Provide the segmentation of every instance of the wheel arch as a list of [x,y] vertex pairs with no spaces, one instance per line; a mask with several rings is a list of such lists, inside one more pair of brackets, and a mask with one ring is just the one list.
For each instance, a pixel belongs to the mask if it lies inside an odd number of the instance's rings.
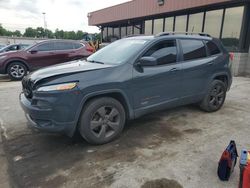
[[113,90],[109,90],[94,92],[89,94],[84,97],[81,102],[78,109],[76,114],[75,121],[76,123],[74,128],[70,134],[72,137],[75,132],[76,132],[80,118],[81,114],[84,109],[84,106],[91,100],[102,97],[110,97],[114,98],[120,102],[124,107],[126,115],[126,119],[133,119],[134,117],[134,112],[129,102],[129,100],[127,96],[122,90],[118,89],[111,89]]
[[28,64],[25,60],[21,59],[12,59],[7,62],[4,71],[5,69],[5,73],[7,73],[8,68],[10,64],[14,62],[18,62],[24,64],[29,72],[30,68]]
[[78,116],[78,121],[81,113],[83,109],[86,104],[87,103],[92,100],[96,98],[105,97],[110,97],[115,99],[119,101],[123,106],[125,110],[127,120],[128,119],[132,119],[133,117],[133,112],[128,98],[124,92],[118,89],[119,90],[115,89],[113,90],[109,90],[96,92],[86,95],[82,101],[80,106],[81,110],[79,110],[80,112]]
[[217,73],[219,74],[215,74],[212,79],[213,80],[219,80],[226,84],[226,88],[228,89],[229,85],[230,85],[229,80],[230,79],[228,74],[226,73]]

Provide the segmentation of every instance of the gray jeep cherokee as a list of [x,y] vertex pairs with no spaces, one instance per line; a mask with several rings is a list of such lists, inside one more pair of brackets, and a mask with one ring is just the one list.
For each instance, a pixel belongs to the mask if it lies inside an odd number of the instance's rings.
[[105,47],[89,57],[86,61],[82,60],[74,61],[38,70],[25,77],[22,82],[23,90],[20,96],[20,102],[30,125],[38,129],[53,132],[61,132],[73,137],[75,132],[79,131],[82,137],[92,144],[104,144],[116,138],[123,130],[126,120],[130,120],[155,111],[187,104],[198,103],[202,110],[213,113],[221,108],[232,82],[230,67],[230,56],[219,40],[204,34],[189,35],[185,34],[162,33],[155,36],[142,36],[130,37],[119,40]]

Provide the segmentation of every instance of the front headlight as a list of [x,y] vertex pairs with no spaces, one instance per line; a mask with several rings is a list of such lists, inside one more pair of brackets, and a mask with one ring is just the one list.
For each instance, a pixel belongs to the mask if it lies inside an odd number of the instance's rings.
[[4,56],[0,56],[0,60],[6,58],[7,56],[5,54]]
[[62,84],[59,84],[55,85],[45,86],[39,88],[36,90],[40,92],[49,91],[61,91],[70,90],[76,87],[77,83],[66,83]]

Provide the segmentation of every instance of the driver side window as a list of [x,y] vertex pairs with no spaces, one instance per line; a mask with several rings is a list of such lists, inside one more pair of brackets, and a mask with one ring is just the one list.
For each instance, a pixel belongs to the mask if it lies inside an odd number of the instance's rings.
[[149,49],[143,56],[144,57],[149,57],[147,56],[153,57],[157,59],[157,65],[162,65],[174,63],[177,61],[177,54],[176,41],[174,40],[168,40],[160,42]]
[[50,43],[45,43],[38,46],[37,47],[37,51],[54,51],[54,42],[48,42]]

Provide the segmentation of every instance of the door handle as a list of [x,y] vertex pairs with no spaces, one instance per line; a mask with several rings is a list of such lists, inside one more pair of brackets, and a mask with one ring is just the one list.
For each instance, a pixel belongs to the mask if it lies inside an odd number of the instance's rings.
[[209,61],[208,66],[210,66],[214,64],[213,60],[212,62],[210,62]]
[[173,68],[169,71],[172,72],[176,72],[180,70],[177,68]]

